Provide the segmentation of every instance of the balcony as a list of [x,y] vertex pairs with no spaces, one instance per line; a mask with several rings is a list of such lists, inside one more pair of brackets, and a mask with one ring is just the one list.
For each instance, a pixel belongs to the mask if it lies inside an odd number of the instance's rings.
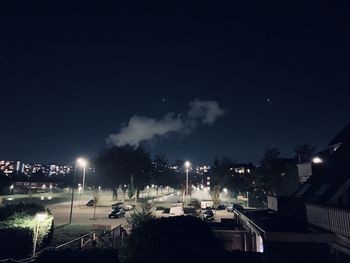
[[322,228],[329,231],[347,238],[350,238],[350,211],[346,210],[328,207],[311,204],[306,204],[306,210],[308,221],[311,224]]

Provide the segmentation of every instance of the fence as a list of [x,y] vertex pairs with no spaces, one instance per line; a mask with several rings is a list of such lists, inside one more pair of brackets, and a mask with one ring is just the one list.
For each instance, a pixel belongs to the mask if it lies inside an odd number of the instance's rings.
[[341,209],[322,206],[310,204],[306,204],[306,208],[308,220],[309,223],[330,231],[337,234],[345,237],[350,238],[350,211]]

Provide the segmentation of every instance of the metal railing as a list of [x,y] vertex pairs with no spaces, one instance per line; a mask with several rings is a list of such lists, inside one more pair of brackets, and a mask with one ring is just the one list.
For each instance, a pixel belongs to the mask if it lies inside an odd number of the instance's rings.
[[118,226],[108,231],[106,231],[97,238],[100,245],[104,246],[108,246],[113,248],[116,249],[120,248],[122,242],[126,236],[127,235],[126,230],[121,226],[123,225],[118,225]]
[[34,257],[25,258],[25,259],[16,260],[11,258],[0,260],[0,263],[16,262],[25,263],[34,262],[36,258],[46,251],[53,250],[58,250],[70,247],[74,244],[74,248],[83,249],[87,244],[91,244],[91,246],[107,247],[111,247],[115,249],[120,248],[123,240],[127,234],[125,230],[122,225],[118,225],[118,226],[101,234],[101,235],[97,236],[95,231],[93,231],[73,239],[63,244],[59,245],[55,247],[48,247],[42,250],[37,252]]
[[345,237],[350,238],[350,211],[336,208],[322,206],[311,204],[306,204],[306,209],[308,221],[311,224]]

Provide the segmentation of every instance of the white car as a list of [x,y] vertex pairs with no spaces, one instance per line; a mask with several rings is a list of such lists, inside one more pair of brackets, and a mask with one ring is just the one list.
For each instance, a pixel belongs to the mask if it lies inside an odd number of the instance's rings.
[[129,211],[133,210],[134,207],[131,205],[125,205],[123,206],[125,211]]

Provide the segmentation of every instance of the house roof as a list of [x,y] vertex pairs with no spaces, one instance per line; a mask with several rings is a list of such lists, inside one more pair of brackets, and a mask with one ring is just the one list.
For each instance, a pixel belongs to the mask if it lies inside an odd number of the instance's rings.
[[350,141],[350,123],[346,126],[330,141],[329,146],[335,145],[341,143],[348,141]]
[[349,166],[348,164],[350,160],[350,141],[346,141],[332,154],[327,154],[327,151],[319,154],[324,163],[317,164],[313,164],[312,175],[296,192],[294,195],[295,197],[300,198],[307,202],[319,204],[326,204],[346,182],[350,179]]
[[244,215],[246,220],[253,224],[259,229],[265,232],[309,232],[310,230],[309,225],[305,222],[299,221],[293,218],[269,209],[265,209],[261,210],[248,210],[240,211],[240,213]]

